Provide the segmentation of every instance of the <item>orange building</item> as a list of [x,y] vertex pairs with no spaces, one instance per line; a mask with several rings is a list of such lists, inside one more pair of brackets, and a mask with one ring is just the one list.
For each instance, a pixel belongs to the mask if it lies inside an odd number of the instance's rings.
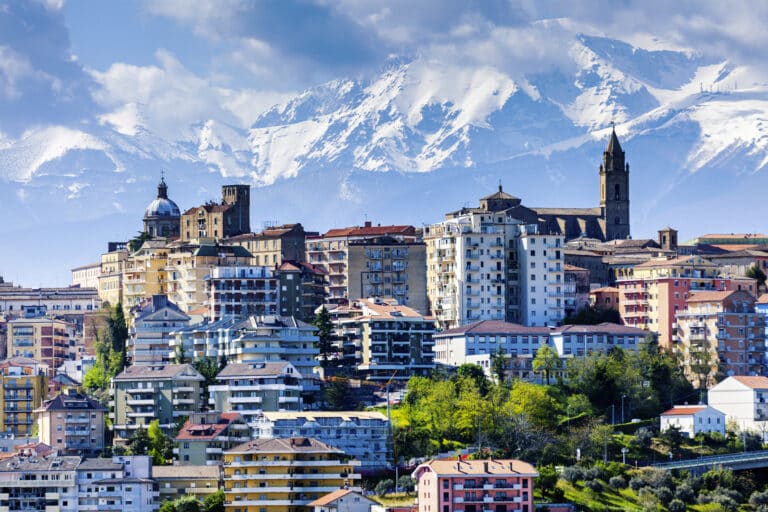
[[687,300],[686,310],[677,313],[677,327],[673,338],[674,350],[682,355],[683,367],[689,380],[697,387],[704,387],[715,383],[715,376],[721,372],[729,376],[736,375],[747,376],[764,375],[766,370],[765,345],[765,316],[755,311],[756,298],[748,292],[741,290],[734,291],[705,291],[692,294]]
[[744,290],[754,294],[756,290],[756,280],[745,278],[721,277],[719,267],[708,260],[696,255],[671,258],[656,258],[627,269],[616,279],[619,290],[619,310],[625,324],[650,330],[658,333],[660,346],[670,348],[675,327],[675,314],[685,309],[687,301],[691,294],[700,291],[713,291]]

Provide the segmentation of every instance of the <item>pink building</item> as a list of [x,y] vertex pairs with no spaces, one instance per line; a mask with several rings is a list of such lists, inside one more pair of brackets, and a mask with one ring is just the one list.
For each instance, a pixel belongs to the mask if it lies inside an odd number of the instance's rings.
[[433,460],[417,467],[412,475],[417,482],[417,512],[533,512],[533,479],[539,475],[531,464],[518,460],[489,460],[468,461],[452,460]]

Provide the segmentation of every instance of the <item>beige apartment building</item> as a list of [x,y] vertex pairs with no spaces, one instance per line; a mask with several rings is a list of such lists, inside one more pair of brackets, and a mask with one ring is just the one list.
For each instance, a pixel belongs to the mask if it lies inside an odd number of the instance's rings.
[[34,411],[37,417],[38,434],[40,442],[47,444],[61,453],[72,454],[100,454],[104,448],[104,417],[107,409],[96,401],[86,396],[70,391],[45,402]]
[[126,318],[130,317],[129,313],[132,308],[140,305],[143,300],[155,295],[167,294],[167,265],[168,249],[165,240],[147,240],[140,249],[128,256],[125,262],[123,273],[123,306]]
[[243,247],[253,255],[253,265],[260,266],[278,267],[286,260],[297,261],[301,262],[305,261],[305,238],[307,234],[300,222],[269,227],[258,233],[247,233],[228,238],[226,243]]
[[33,422],[33,411],[41,405],[43,400],[48,396],[48,367],[34,360],[22,358],[11,358],[0,363],[0,384],[2,388],[0,395],[0,432],[18,437],[31,435]]
[[425,264],[425,246],[414,226],[374,226],[368,221],[363,227],[333,229],[320,236],[307,237],[306,245],[308,262],[325,270],[328,276],[326,287],[326,301],[331,304],[344,304],[359,298],[378,297],[392,297],[424,314],[427,310]]
[[123,244],[110,243],[108,252],[101,255],[101,266],[98,281],[98,293],[99,297],[102,301],[107,302],[111,305],[115,305],[123,302],[123,274],[128,256],[128,251]]
[[50,380],[54,375],[55,369],[61,366],[67,360],[74,359],[78,350],[76,346],[76,330],[74,325],[63,320],[44,317],[38,318],[22,318],[8,321],[7,346],[7,353],[9,357],[18,357],[32,359],[46,365],[49,369],[49,378],[50,392],[57,391],[56,385]]

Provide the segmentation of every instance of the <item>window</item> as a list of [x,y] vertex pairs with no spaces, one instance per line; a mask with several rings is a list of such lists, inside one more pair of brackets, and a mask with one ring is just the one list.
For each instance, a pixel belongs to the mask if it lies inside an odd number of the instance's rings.
[[615,184],[614,188],[615,196],[615,200],[620,200],[620,186],[619,184]]

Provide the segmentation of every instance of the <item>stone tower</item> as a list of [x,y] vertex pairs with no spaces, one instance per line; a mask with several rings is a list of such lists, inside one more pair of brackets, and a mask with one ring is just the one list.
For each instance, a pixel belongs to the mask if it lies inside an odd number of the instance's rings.
[[250,185],[224,185],[222,188],[222,204],[231,206],[230,210],[227,211],[224,230],[225,236],[233,236],[250,232]]
[[629,165],[625,163],[625,154],[620,145],[614,129],[612,133],[607,147],[603,154],[603,161],[600,167],[600,205],[604,226],[605,241],[630,238],[630,212],[629,189]]

